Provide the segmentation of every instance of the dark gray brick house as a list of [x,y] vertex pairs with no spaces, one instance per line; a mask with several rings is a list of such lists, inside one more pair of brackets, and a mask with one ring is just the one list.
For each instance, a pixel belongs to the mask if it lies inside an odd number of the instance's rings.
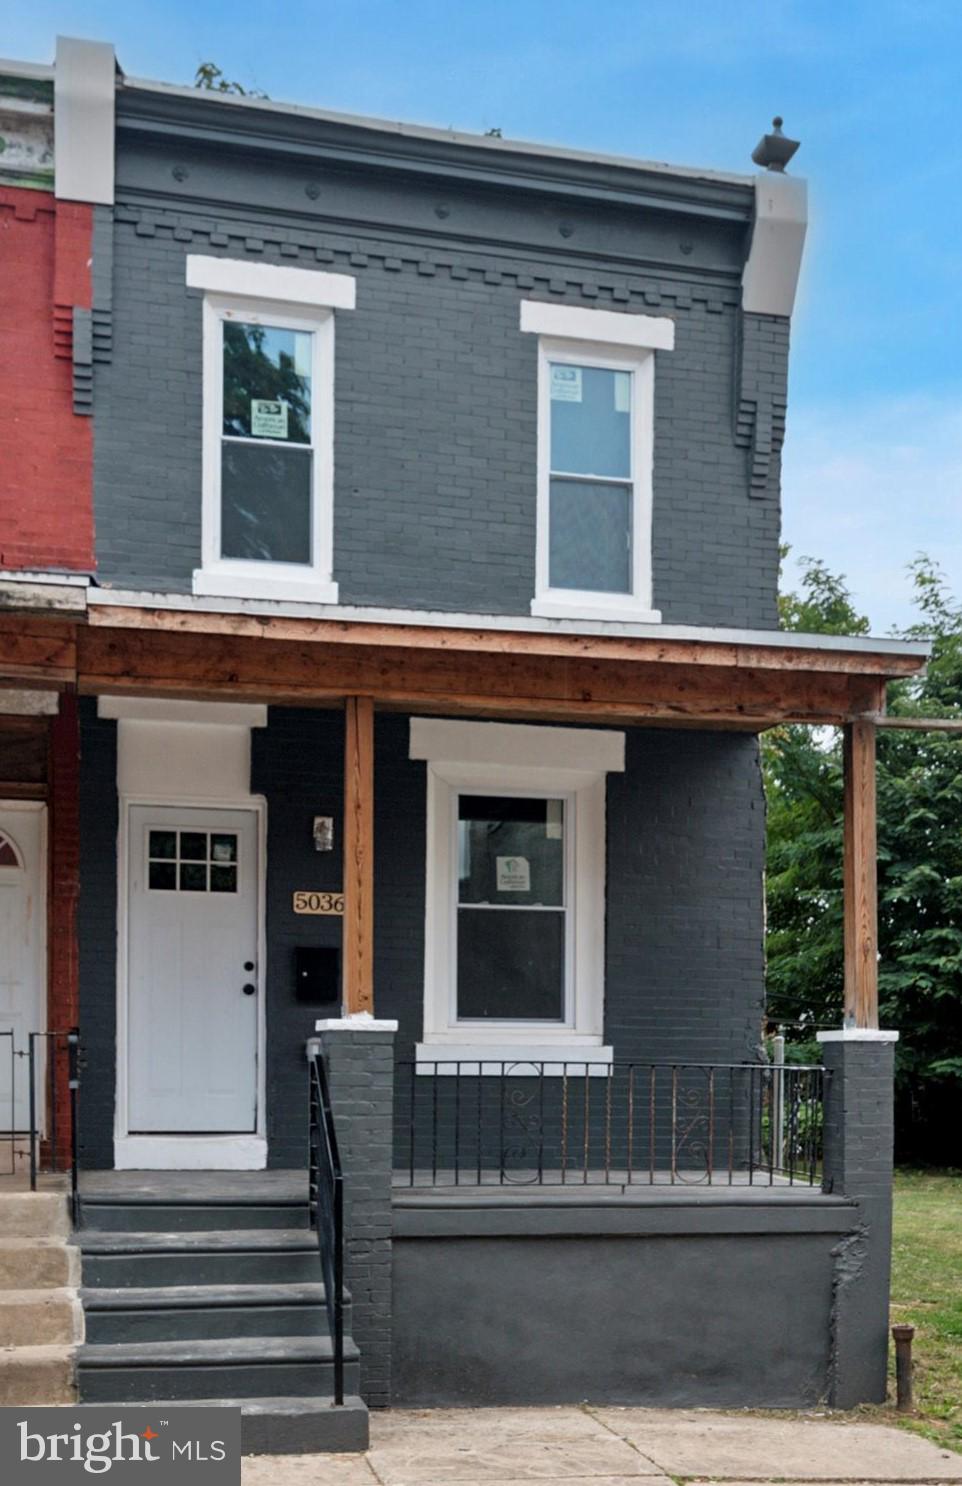
[[[69,620],[79,721],[79,1022],[84,1059],[79,1130],[88,1341],[77,1359],[83,1399],[239,1399],[252,1448],[342,1447],[364,1438],[364,1405],[575,1402],[752,1405],[851,1404],[885,1395],[892,1042],[877,1026],[872,931],[872,744],[887,680],[919,669],[920,646],[778,633],[776,595],[790,322],[805,230],[805,184],[782,173],[722,174],[403,125],[115,77],[110,53],[99,90],[69,119],[81,163],[111,159],[108,186],[87,187],[94,209],[91,304],[73,312],[76,411],[92,421],[96,565]],[[757,734],[780,722],[843,724],[849,740],[847,1022],[812,1069],[774,1069],[764,1054],[764,803]]]

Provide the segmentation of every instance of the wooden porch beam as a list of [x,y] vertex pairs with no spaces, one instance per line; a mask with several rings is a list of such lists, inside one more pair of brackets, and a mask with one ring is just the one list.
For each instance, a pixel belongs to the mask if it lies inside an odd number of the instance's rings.
[[76,657],[75,626],[62,621],[48,622],[27,617],[0,615],[0,682],[15,681],[20,689],[51,689],[73,684],[76,677]]
[[874,722],[861,720],[851,723],[844,728],[844,847],[843,864],[844,906],[844,1021],[846,1026],[858,1028],[878,1028],[877,844],[876,827],[876,735]]
[[343,874],[344,905],[342,951],[342,996],[344,1013],[373,1012],[373,930],[374,764],[373,748],[374,710],[372,697],[366,696],[349,696],[345,700]]
[[547,719],[643,722],[647,720],[762,728],[781,722],[839,723],[883,710],[885,679],[875,675],[758,671],[743,667],[665,666],[657,662],[440,651],[338,644],[293,644],[227,636],[87,627],[78,632],[78,683],[82,692],[97,694],[151,693],[171,697],[229,698],[306,705],[340,704],[345,696],[369,695],[386,707],[451,711],[482,716],[542,716]]

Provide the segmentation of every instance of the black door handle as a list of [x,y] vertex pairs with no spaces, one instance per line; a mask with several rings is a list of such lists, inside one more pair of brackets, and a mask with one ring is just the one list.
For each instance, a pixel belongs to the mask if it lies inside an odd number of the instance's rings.
[[252,983],[245,983],[242,988],[243,994],[250,996],[254,995],[256,992],[256,986]]

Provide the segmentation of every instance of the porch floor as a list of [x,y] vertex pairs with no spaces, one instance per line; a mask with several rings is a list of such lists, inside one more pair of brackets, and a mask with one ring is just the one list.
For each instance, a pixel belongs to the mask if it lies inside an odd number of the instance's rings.
[[[670,1172],[656,1172],[654,1184],[636,1179],[629,1185],[626,1173],[610,1172],[608,1182],[601,1180],[602,1173],[590,1173],[587,1183],[569,1174],[567,1183],[561,1183],[561,1173],[545,1172],[542,1184],[533,1180],[535,1173],[516,1172],[501,1185],[496,1172],[483,1172],[481,1185],[463,1178],[456,1184],[454,1171],[416,1172],[413,1186],[406,1171],[396,1171],[393,1184],[393,1201],[399,1205],[452,1201],[503,1205],[506,1201],[533,1204],[617,1202],[639,1204],[658,1203],[783,1203],[798,1202],[845,1203],[845,1199],[776,1174],[770,1186],[767,1175],[749,1184],[748,1173],[736,1173],[730,1186],[727,1176],[710,1185],[703,1180],[671,1180]],[[110,1170],[81,1172],[79,1183],[82,1198],[166,1202],[296,1201],[307,1199],[307,1170],[278,1169],[254,1171],[174,1171]]]

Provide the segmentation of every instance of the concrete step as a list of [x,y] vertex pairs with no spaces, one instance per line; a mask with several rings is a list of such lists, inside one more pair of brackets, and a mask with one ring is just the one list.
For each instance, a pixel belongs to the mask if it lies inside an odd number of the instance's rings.
[[[79,1395],[83,1402],[123,1403],[143,1401],[219,1398],[225,1394],[248,1399],[270,1397],[330,1398],[333,1393],[333,1349],[329,1337],[256,1337],[139,1343],[85,1344],[77,1353]],[[352,1340],[345,1339],[345,1391],[357,1393],[359,1383],[358,1352]]]
[[59,1238],[66,1239],[70,1231],[67,1198],[59,1192],[0,1192],[0,1237],[13,1239],[34,1237]]
[[83,1285],[87,1288],[105,1288],[161,1286],[310,1283],[319,1280],[320,1268],[316,1236],[309,1230],[264,1229],[130,1233],[86,1230],[81,1233]]
[[9,1350],[0,1349],[0,1406],[32,1405],[36,1406],[71,1404],[77,1397],[74,1377],[73,1348],[65,1345],[12,1346]]
[[[99,1288],[80,1291],[86,1317],[86,1340],[91,1343],[136,1342],[255,1336],[317,1336],[329,1334],[325,1290],[322,1283],[207,1285]],[[350,1330],[350,1301],[345,1299],[345,1330]]]
[[75,1291],[65,1288],[48,1290],[27,1289],[23,1290],[0,1290],[0,1345],[7,1347],[20,1347],[53,1344],[68,1344],[81,1339],[83,1335],[83,1314]]
[[303,1199],[279,1199],[268,1201],[159,1201],[142,1198],[126,1200],[98,1197],[83,1200],[84,1221],[89,1227],[102,1231],[141,1233],[153,1231],[211,1231],[265,1229],[307,1229],[309,1225],[309,1206]]
[[57,1238],[35,1237],[0,1237],[0,1290],[55,1289],[76,1286],[80,1278],[80,1251]]

